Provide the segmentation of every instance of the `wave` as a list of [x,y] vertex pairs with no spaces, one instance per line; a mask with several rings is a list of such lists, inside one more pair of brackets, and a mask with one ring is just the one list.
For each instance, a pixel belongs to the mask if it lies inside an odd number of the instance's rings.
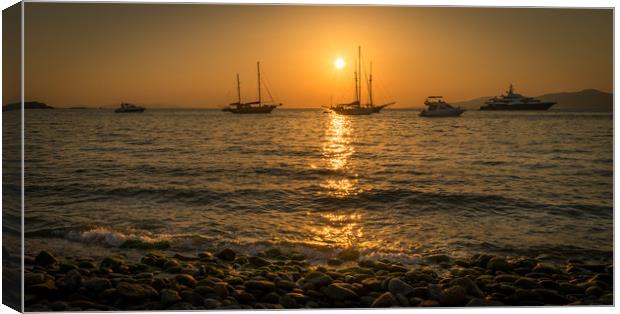
[[94,246],[98,246],[109,249],[146,251],[155,250],[193,254],[200,251],[207,251],[216,252],[225,248],[230,248],[238,252],[248,254],[256,254],[276,248],[286,255],[295,252],[304,255],[314,262],[325,262],[329,259],[347,253],[353,253],[363,259],[377,260],[386,259],[407,264],[414,264],[422,262],[425,256],[435,254],[445,254],[457,258],[462,258],[477,253],[482,253],[509,256],[526,256],[533,257],[543,254],[549,254],[558,259],[575,258],[587,260],[610,260],[613,255],[612,247],[608,250],[587,248],[566,244],[518,246],[487,242],[473,243],[456,241],[443,248],[434,247],[413,251],[402,248],[373,248],[350,246],[341,246],[312,242],[288,240],[260,240],[243,242],[238,240],[222,239],[194,234],[181,234],[175,235],[164,233],[152,233],[147,231],[134,229],[122,229],[99,226],[94,226],[87,228],[74,229],[66,228],[50,229],[43,231],[26,233],[26,240],[36,237],[41,238],[57,238],[83,245],[87,254]]
[[305,169],[290,167],[260,167],[253,170],[256,174],[287,177],[291,179],[308,180],[312,180],[319,179],[323,178],[327,176],[340,175],[347,175],[343,169],[337,169],[315,168]]
[[258,211],[265,209],[286,211],[300,207],[320,211],[348,208],[364,210],[383,210],[397,207],[403,209],[405,214],[413,214],[423,211],[454,211],[481,214],[508,214],[533,212],[572,217],[583,217],[587,216],[608,218],[613,215],[612,206],[561,202],[561,200],[551,203],[493,194],[458,192],[432,192],[400,188],[390,189],[362,189],[345,196],[335,193],[325,193],[325,189],[319,186],[309,186],[303,189],[254,189],[218,190],[206,188],[182,187],[167,188],[155,186],[149,187],[128,187],[96,186],[81,183],[61,184],[57,182],[53,184],[32,184],[27,186],[26,194],[41,197],[56,197],[60,195],[71,195],[54,203],[53,207],[81,203],[128,199],[134,203],[138,200],[191,205],[208,206],[237,210],[240,214],[246,211]]
[[[399,249],[390,249],[362,248],[347,246],[343,246],[307,241],[283,240],[252,240],[244,242],[232,239],[224,239],[194,234],[179,234],[175,235],[163,233],[157,234],[142,230],[130,229],[122,229],[99,226],[92,226],[78,229],[64,228],[56,228],[31,232],[27,232],[25,236],[26,240],[37,238],[53,238],[60,239],[84,246],[86,255],[95,245],[106,249],[144,251],[157,250],[171,252],[192,253],[203,251],[217,252],[225,248],[230,248],[238,252],[248,254],[256,254],[276,248],[285,254],[300,253],[315,262],[325,262],[329,259],[345,253],[353,253],[363,259],[387,259],[404,263],[418,263],[422,256],[418,253],[405,252]],[[46,245],[64,245],[56,242],[46,242]],[[50,248],[60,252],[63,248]]]
[[505,161],[495,161],[485,160],[481,160],[479,161],[474,161],[473,164],[478,164],[488,166],[496,166],[510,164],[509,162]]
[[136,247],[129,247],[126,243],[142,243],[145,247],[149,244],[154,246],[170,240],[171,236],[166,234],[156,235],[146,231],[134,229],[117,229],[109,227],[96,226],[94,227],[83,227],[79,228],[67,227],[59,227],[26,232],[25,235],[26,238],[36,237],[51,238],[63,238],[70,241],[91,245],[100,245],[106,247],[117,247],[138,248]]
[[523,211],[533,211],[558,215],[565,215],[571,217],[580,216],[611,217],[614,209],[610,206],[575,204],[552,204],[540,202],[534,202],[523,199],[492,194],[432,192],[413,191],[406,189],[393,189],[389,190],[377,189],[372,189],[344,199],[334,196],[325,196],[315,199],[316,202],[330,208],[346,205],[353,207],[360,207],[365,209],[376,208],[376,204],[384,205],[378,207],[381,210],[399,205],[408,209],[408,214],[416,214],[420,211],[452,211],[456,209],[461,213],[466,212],[472,212],[480,214],[486,214],[517,213]]

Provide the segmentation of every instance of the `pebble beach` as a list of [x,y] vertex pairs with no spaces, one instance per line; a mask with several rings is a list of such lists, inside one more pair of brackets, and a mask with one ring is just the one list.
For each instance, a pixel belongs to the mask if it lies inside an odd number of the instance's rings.
[[467,258],[454,259],[446,255],[428,255],[415,265],[407,265],[383,259],[371,260],[362,258],[354,251],[346,251],[322,264],[315,264],[302,254],[294,252],[284,253],[276,248],[253,255],[241,254],[230,249],[193,255],[152,252],[146,253],[138,260],[128,260],[121,256],[109,256],[101,258],[77,257],[60,258],[47,251],[25,258],[25,310],[30,311],[185,310],[250,309],[342,308],[429,307],[469,307],[613,305],[613,263],[558,259],[551,255],[506,257],[483,254],[475,254]]

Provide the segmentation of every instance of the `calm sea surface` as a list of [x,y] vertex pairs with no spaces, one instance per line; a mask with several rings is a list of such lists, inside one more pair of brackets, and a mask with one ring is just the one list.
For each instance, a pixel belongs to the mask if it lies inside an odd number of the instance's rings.
[[60,252],[71,249],[87,251],[136,250],[120,248],[127,240],[143,244],[168,243],[171,251],[192,252],[229,247],[254,253],[273,246],[303,252],[319,259],[331,256],[345,248],[355,248],[365,256],[414,262],[420,255],[440,253],[459,256],[480,252],[511,255],[548,253],[588,257],[612,251],[613,234],[613,115],[607,114],[555,112],[466,112],[461,118],[431,119],[418,117],[415,110],[387,110],[378,115],[350,117],[324,113],[320,110],[277,110],[269,115],[235,115],[213,110],[148,110],[143,114],[115,114],[109,110],[30,110],[26,112],[26,253],[48,247]]

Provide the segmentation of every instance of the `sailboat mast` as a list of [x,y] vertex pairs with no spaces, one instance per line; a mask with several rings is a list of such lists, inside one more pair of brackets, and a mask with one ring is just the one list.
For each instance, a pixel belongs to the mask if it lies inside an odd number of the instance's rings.
[[[358,93],[357,98],[361,105],[361,79],[362,75],[361,70],[361,46],[358,46],[358,71],[360,80],[359,81],[359,87],[357,90]],[[358,83],[357,81],[356,83]]]
[[241,103],[240,88],[240,83],[239,74],[237,74],[237,85],[238,97],[238,101],[239,105]]
[[372,62],[370,62],[370,67],[369,84],[369,100],[371,107],[373,104],[372,87]]
[[259,105],[262,105],[261,96],[261,89],[260,82],[261,84],[260,73],[260,62],[257,62],[257,67],[258,85],[258,99]]
[[358,103],[360,102],[358,88],[358,78],[356,70],[354,73],[355,85],[355,98]]

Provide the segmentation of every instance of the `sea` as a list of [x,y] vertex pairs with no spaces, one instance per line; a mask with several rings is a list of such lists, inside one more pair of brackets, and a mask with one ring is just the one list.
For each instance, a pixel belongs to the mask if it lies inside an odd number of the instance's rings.
[[25,254],[32,256],[42,249],[70,256],[106,254],[138,255],[153,249],[190,254],[229,248],[250,254],[278,247],[282,252],[301,252],[319,263],[348,250],[355,250],[364,258],[415,263],[427,255],[444,254],[459,258],[481,253],[509,256],[537,256],[541,254],[595,260],[610,258],[613,247],[613,113],[555,112],[493,112],[467,111],[459,118],[422,118],[416,110],[387,110],[368,116],[341,116],[318,109],[278,109],[266,115],[237,115],[217,110],[148,110],[141,114],[115,114],[111,109],[85,109],[27,110],[25,114]]

